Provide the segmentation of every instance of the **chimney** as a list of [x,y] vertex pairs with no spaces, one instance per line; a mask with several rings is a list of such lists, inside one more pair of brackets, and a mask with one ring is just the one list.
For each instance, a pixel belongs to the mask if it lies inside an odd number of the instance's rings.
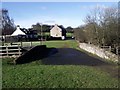
[[55,26],[58,26],[56,23]]
[[20,25],[17,25],[17,29],[20,29]]

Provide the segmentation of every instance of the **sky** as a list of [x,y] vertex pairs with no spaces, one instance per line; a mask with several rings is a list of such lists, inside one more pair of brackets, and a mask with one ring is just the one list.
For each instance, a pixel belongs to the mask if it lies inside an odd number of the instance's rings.
[[74,28],[84,24],[84,22],[86,15],[90,13],[95,7],[107,8],[108,7],[117,6],[118,3],[116,2],[2,2],[2,8],[4,8],[8,10],[9,11],[9,15],[14,21],[15,25],[20,25],[20,27],[25,28],[31,28],[31,25],[38,23],[54,25],[54,24],[63,25],[64,27],[68,27],[69,26],[74,27]]

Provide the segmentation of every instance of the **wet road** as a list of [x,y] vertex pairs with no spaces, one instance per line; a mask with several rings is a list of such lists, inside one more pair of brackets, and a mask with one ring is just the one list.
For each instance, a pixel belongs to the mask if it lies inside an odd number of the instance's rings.
[[70,48],[57,48],[59,49],[55,49],[51,50],[50,54],[52,52],[57,52],[55,53],[50,55],[46,58],[45,58],[42,60],[44,64],[61,65],[87,65],[91,66],[106,65],[110,65],[110,64],[106,62],[101,59],[95,58],[86,54],[87,53],[84,53],[76,49]]

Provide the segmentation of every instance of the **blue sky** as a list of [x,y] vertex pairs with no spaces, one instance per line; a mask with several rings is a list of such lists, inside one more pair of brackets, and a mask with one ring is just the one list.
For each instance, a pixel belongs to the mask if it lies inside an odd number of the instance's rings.
[[16,25],[20,25],[21,27],[30,28],[32,24],[36,24],[37,22],[47,24],[58,24],[62,25],[66,27],[68,26],[77,27],[83,24],[84,24],[84,20],[87,14],[96,7],[100,7],[104,8],[108,7],[115,6],[118,4],[114,2],[2,2],[2,8],[8,9],[9,13],[9,16],[14,19],[14,21]]

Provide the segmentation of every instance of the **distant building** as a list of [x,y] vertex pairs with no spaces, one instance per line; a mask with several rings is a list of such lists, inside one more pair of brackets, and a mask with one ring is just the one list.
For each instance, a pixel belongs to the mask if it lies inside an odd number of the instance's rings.
[[59,27],[56,23],[54,26],[50,31],[50,36],[54,38],[60,38],[64,40],[66,37],[66,29],[64,27],[60,26]]
[[21,27],[17,26],[17,29],[13,32],[11,36],[15,36],[22,35],[27,35],[19,28]]
[[13,33],[13,34],[10,35],[15,39],[15,38],[19,41],[25,41],[38,40],[37,33],[37,31],[35,30],[30,29],[20,28],[18,25],[17,28]]

